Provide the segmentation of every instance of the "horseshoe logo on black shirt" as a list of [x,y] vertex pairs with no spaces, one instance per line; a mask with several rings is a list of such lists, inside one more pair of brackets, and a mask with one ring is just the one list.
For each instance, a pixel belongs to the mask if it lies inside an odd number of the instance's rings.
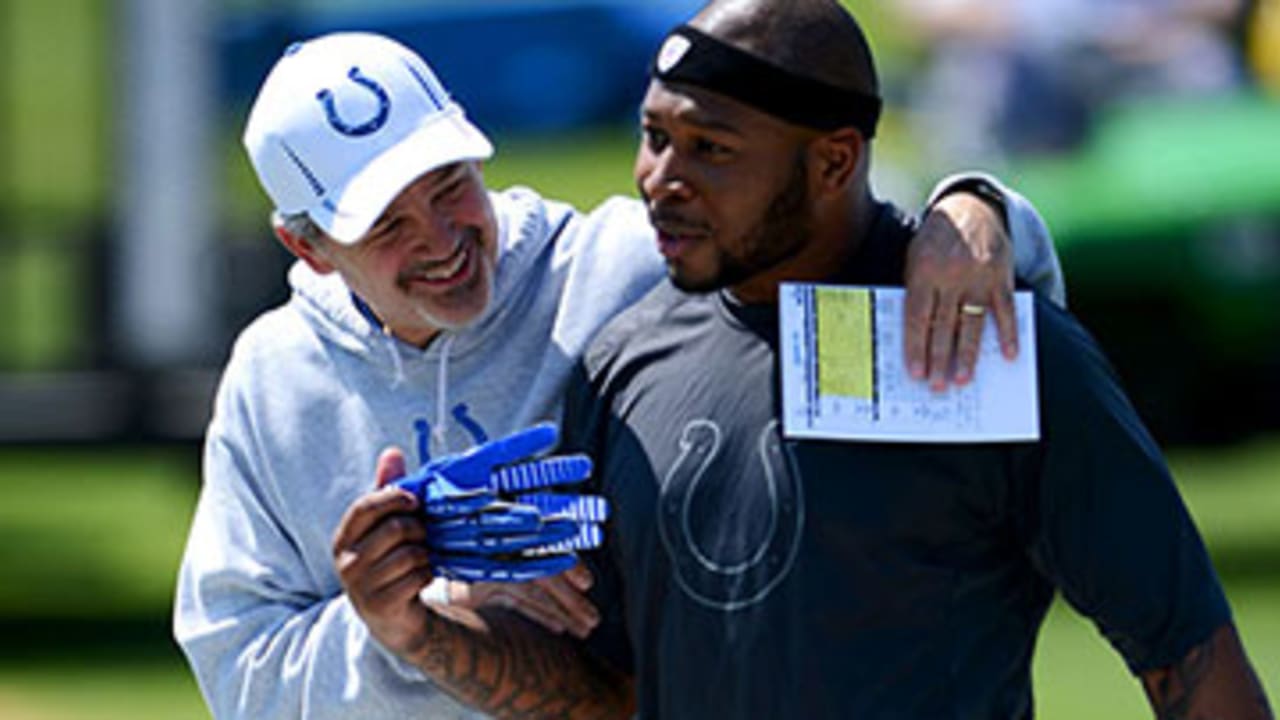
[[692,535],[690,519],[693,495],[721,449],[721,430],[712,420],[698,419],[687,423],[680,437],[680,454],[664,480],[659,503],[659,532],[672,560],[677,581],[685,593],[702,604],[726,611],[736,611],[758,603],[785,577],[795,560],[804,523],[803,494],[798,472],[789,467],[777,430],[777,420],[771,421],[759,434],[757,448],[770,507],[767,532],[758,545],[736,559],[717,557],[699,544]]

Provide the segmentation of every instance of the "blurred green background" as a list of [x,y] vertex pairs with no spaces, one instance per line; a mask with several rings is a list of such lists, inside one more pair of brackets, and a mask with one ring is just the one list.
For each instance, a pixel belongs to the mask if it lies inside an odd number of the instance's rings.
[[[1280,354],[1272,354],[1280,288],[1272,271],[1253,262],[1244,273],[1204,261],[1204,238],[1221,238],[1243,218],[1262,227],[1273,246],[1280,153],[1276,120],[1274,101],[1253,94],[1209,105],[1149,105],[1121,112],[1071,157],[1032,158],[1000,168],[1042,208],[1058,235],[1075,307],[1115,356],[1126,383],[1144,393],[1140,408],[1167,448],[1171,464],[1229,591],[1241,632],[1274,703],[1280,688],[1280,433],[1269,415],[1246,404],[1280,405],[1274,386],[1255,379],[1280,366]],[[168,617],[176,567],[199,482],[199,447],[190,441],[125,436],[104,443],[28,439],[0,442],[0,700],[0,719],[207,718],[197,690],[168,634]],[[119,215],[120,154],[114,109],[121,92],[119,5],[105,0],[0,0],[0,301],[0,377],[10,390],[55,373],[75,373],[104,366],[101,262]],[[500,152],[485,172],[491,185],[527,184],[585,207],[612,193],[629,193],[634,130],[625,121],[552,133],[495,132]],[[1088,623],[1057,605],[1045,629],[1036,660],[1037,715],[1047,718],[1127,718],[1147,716],[1139,686]],[[228,242],[272,245],[265,222],[267,209],[236,143],[240,118],[224,106],[218,137],[218,224]],[[889,87],[890,110],[880,142],[881,188],[912,203],[930,174]],[[849,3],[866,21],[889,83],[909,84],[919,51],[882,3]],[[1218,206],[1183,192],[1177,179],[1201,175],[1210,186],[1231,188]],[[19,391],[6,393],[0,417],[11,428],[36,411]],[[265,3],[222,2],[226,13],[247,12]],[[1169,321],[1169,312],[1192,316],[1186,326]],[[1155,155],[1173,159],[1154,169],[1144,162]]]

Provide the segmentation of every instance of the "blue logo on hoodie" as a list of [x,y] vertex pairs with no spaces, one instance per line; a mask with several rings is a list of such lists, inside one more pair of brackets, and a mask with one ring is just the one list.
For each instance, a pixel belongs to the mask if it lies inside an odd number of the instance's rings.
[[[478,445],[489,441],[489,436],[480,423],[470,416],[468,406],[464,403],[459,403],[452,408],[451,413],[456,422],[464,428],[472,438],[474,444]],[[420,464],[425,465],[431,461],[430,443],[431,439],[431,423],[424,418],[419,418],[413,422],[417,443],[417,448]]]

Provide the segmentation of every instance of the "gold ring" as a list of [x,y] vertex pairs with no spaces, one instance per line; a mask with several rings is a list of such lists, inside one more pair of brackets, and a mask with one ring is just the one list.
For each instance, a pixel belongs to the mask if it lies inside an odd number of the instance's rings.
[[962,303],[960,307],[961,314],[975,316],[985,316],[987,311],[986,307],[981,305],[970,303]]

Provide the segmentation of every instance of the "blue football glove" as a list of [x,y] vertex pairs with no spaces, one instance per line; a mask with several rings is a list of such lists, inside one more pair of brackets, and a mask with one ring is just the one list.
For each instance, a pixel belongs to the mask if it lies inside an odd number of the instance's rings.
[[431,463],[395,484],[417,496],[427,520],[427,546],[432,552],[433,567],[444,576],[470,581],[523,581],[564,572],[576,562],[575,550],[598,547],[604,538],[600,525],[608,516],[608,505],[600,496],[530,491],[583,482],[591,473],[591,460],[583,454],[533,459],[556,444],[558,432],[553,424],[542,424]]

